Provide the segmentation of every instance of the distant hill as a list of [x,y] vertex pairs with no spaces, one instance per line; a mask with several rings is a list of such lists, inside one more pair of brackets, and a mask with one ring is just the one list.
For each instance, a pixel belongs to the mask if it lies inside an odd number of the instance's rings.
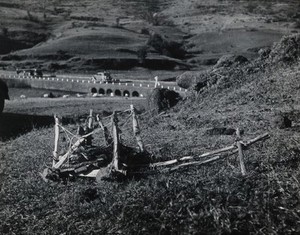
[[[108,0],[96,1],[90,0],[82,2],[72,0],[66,1],[40,1],[34,0],[28,1],[14,0],[10,1],[2,0],[0,4],[0,52],[2,56],[0,67],[8,69],[14,69],[22,67],[39,67],[45,70],[57,70],[65,72],[87,71],[92,72],[103,69],[123,69],[130,70],[139,67],[149,70],[161,69],[166,70],[200,70],[213,65],[223,54],[240,54],[250,58],[255,58],[259,49],[271,46],[273,42],[278,41],[282,35],[297,31],[300,24],[299,13],[299,4],[287,0],[280,3],[269,1],[264,2],[254,1],[203,1],[199,2],[190,0],[148,1],[116,1]],[[178,47],[182,55],[178,59]],[[159,35],[160,41],[155,35]]]

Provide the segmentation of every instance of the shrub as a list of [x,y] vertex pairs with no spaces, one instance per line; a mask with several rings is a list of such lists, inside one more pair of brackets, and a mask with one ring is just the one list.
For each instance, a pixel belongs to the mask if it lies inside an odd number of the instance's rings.
[[181,97],[178,92],[173,91],[163,88],[155,88],[148,98],[148,106],[152,113],[158,113],[165,110],[169,109],[176,105],[181,99]]
[[300,34],[291,34],[293,35],[285,36],[283,37],[280,42],[276,43],[272,48],[271,53],[270,51],[269,58],[270,62],[276,63],[279,62],[286,62],[284,63],[294,62],[298,60],[300,56]]
[[178,42],[173,41],[169,41],[159,34],[152,32],[148,40],[147,45],[151,46],[155,49],[161,54],[176,58],[181,59],[182,59],[185,57],[186,53],[185,49],[183,48],[183,44]]

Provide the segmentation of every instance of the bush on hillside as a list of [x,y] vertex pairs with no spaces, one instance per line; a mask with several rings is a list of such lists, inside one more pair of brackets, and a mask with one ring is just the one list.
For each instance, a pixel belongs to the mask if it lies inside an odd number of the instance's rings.
[[148,46],[151,46],[161,54],[171,57],[182,59],[185,57],[186,53],[185,49],[183,48],[183,44],[178,42],[168,40],[160,34],[153,32],[151,33],[147,43]]
[[241,55],[224,55],[219,59],[214,67],[215,68],[224,67],[228,67],[234,65],[232,64],[239,65],[249,62],[247,61],[249,60],[245,57]]
[[268,59],[270,63],[276,63],[281,62],[286,63],[290,63],[294,62],[298,60],[300,56],[300,35],[299,33],[297,34],[293,34],[288,36],[284,36],[280,41],[273,46],[269,55]]
[[148,99],[148,103],[149,109],[150,110],[153,112],[151,113],[158,113],[169,109],[174,106],[181,100],[181,96],[177,92],[163,88],[157,88],[153,90],[153,92],[149,95]]
[[200,84],[197,86],[202,88],[206,86],[207,84],[207,76],[203,75],[205,74],[200,72],[195,72],[187,71],[180,75],[176,78],[177,85],[185,89],[187,89],[195,85]]
[[55,71],[65,69],[68,67],[66,64],[54,63],[50,63],[47,68],[49,71]]

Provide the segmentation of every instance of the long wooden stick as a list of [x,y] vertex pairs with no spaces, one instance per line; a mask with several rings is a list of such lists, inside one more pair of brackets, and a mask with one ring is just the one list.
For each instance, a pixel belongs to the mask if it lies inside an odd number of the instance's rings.
[[116,114],[116,112],[114,112],[112,118],[113,137],[113,159],[111,165],[112,165],[112,169],[116,172],[123,173],[121,174],[126,174],[126,171],[121,170],[119,169],[120,153],[120,138],[118,124],[118,120]]
[[238,149],[238,154],[241,170],[242,175],[245,176],[246,174],[246,169],[244,161],[244,157],[243,148],[242,144],[240,131],[238,127],[236,130],[237,142],[236,142]]
[[[204,153],[198,156],[188,156],[182,157],[178,159],[168,160],[170,161],[159,162],[151,164],[151,167],[167,166],[179,163],[185,161],[193,160],[194,159],[207,157],[218,154],[236,149],[236,153],[237,152],[236,145],[232,145],[220,149]],[[258,136],[248,141],[244,142],[243,143],[244,146],[247,147],[259,141],[270,137],[268,133],[267,133]]]
[[78,149],[78,148],[85,140],[85,138],[81,138],[77,140],[68,151],[68,152],[64,154],[64,155],[60,157],[59,161],[53,165],[53,168],[57,169],[60,168],[71,154]]
[[54,146],[53,157],[53,161],[52,166],[56,165],[55,164],[58,160],[58,149],[59,133],[59,120],[57,116],[57,115],[54,116],[55,122],[55,128],[54,126],[55,134]]
[[265,133],[265,134],[260,135],[256,137],[253,139],[249,140],[245,142],[243,142],[243,144],[246,148],[247,147],[261,140],[265,139],[270,138],[270,137],[269,133]]
[[133,131],[138,145],[141,152],[144,152],[144,145],[140,134],[140,130],[139,123],[137,118],[136,111],[133,105],[130,105],[131,110],[133,119]]
[[202,158],[225,152],[230,151],[236,148],[235,144],[230,146],[226,147],[216,150],[209,152],[204,153],[198,156],[187,156],[177,159],[161,162],[155,163],[150,166],[154,166],[152,167],[160,166],[166,166],[178,163],[183,161],[187,161],[199,158]]
[[222,157],[218,155],[218,156],[213,157],[207,160],[203,161],[199,162],[201,161],[195,161],[182,164],[174,167],[170,169],[170,171],[174,171],[179,169],[180,168],[193,165],[201,165],[209,163],[215,161],[219,160]]

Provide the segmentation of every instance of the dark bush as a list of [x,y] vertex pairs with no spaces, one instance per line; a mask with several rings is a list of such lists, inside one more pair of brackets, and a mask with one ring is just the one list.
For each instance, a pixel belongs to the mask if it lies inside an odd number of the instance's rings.
[[178,42],[168,40],[159,34],[152,32],[150,35],[150,37],[147,43],[147,45],[151,46],[161,54],[171,57],[182,59],[185,57],[186,53],[186,52],[183,47],[183,44]]
[[153,90],[153,92],[149,95],[148,100],[148,106],[150,111],[151,109],[153,113],[159,113],[159,112],[167,110],[174,106],[181,100],[181,96],[177,92],[169,90],[165,88],[157,88]]
[[200,72],[195,72],[187,71],[180,75],[176,78],[177,85],[183,88],[187,89],[193,86],[195,86],[196,90],[200,91],[199,90],[207,85],[207,76],[206,76]]

